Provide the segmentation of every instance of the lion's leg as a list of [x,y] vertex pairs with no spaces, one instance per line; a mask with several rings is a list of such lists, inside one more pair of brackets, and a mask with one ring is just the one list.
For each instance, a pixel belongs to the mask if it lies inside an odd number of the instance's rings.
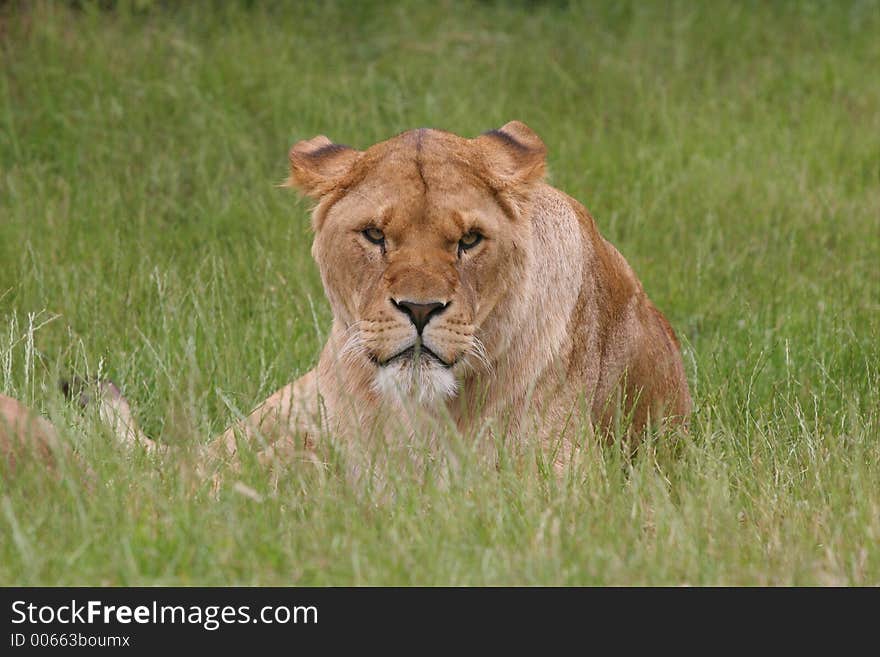
[[[201,451],[198,470],[205,476],[213,476],[214,466],[222,462],[237,464],[239,446],[246,446],[256,452],[259,462],[268,464],[282,459],[289,460],[310,452],[312,446],[310,437],[316,435],[318,404],[318,397],[315,372],[311,371],[293,383],[277,391],[247,417],[232,426]],[[83,407],[95,406],[100,419],[122,445],[139,446],[153,453],[167,453],[172,448],[154,441],[144,434],[135,420],[129,404],[116,385],[108,380],[89,385],[78,383],[74,392],[66,385],[66,392],[76,397]],[[35,418],[34,444],[47,453],[48,445],[59,443],[53,426],[41,418]],[[6,407],[0,407],[0,418],[8,407],[7,415],[20,419],[25,416],[24,407],[11,399],[0,397],[6,403]],[[0,425],[0,455],[9,452],[8,446],[17,444],[6,437]],[[16,423],[16,431],[8,434],[14,437],[23,435],[20,427]]]
[[274,393],[247,417],[233,425],[209,444],[206,450],[209,459],[237,462],[240,447],[247,447],[257,452],[260,462],[270,462],[283,456],[288,456],[293,452],[302,453],[311,450],[313,437],[317,431],[319,411],[319,399],[315,371],[312,370],[301,378]]
[[[54,471],[60,457],[66,458],[70,456],[91,477],[92,469],[60,436],[54,425],[20,402],[7,396],[0,395],[0,458],[7,460],[12,468],[27,458],[35,459],[44,463],[50,471]],[[149,451],[164,452],[167,448],[152,441],[137,426],[128,403],[119,390],[112,382],[104,381],[88,384],[78,381],[73,384],[67,382],[62,385],[67,395],[74,396],[83,408],[95,406],[100,420],[116,437],[121,443],[128,445],[140,445]]]
[[[239,446],[253,449],[259,462],[264,465],[303,459],[314,460],[312,438],[317,434],[319,401],[314,370],[271,396],[245,419],[234,425],[208,445],[198,468],[207,476],[213,468],[205,467],[220,461],[237,463]],[[0,456],[13,468],[28,459],[40,461],[51,471],[56,468],[58,455],[72,453],[68,445],[60,439],[56,427],[23,404],[9,397],[0,395]],[[73,394],[83,407],[94,406],[101,421],[124,446],[139,446],[154,453],[167,453],[169,446],[157,443],[146,436],[136,423],[129,404],[116,385],[109,381],[102,381],[91,385],[78,384]]]

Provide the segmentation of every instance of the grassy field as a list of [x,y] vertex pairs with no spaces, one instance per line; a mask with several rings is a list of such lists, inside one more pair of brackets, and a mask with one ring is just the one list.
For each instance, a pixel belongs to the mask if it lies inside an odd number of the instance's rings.
[[[388,6],[341,2],[297,9],[290,3],[192,4],[177,9],[147,2],[124,4],[112,11],[54,3],[8,3],[0,6],[0,392],[25,400],[53,419],[97,471],[93,488],[72,474],[55,481],[37,468],[0,476],[0,584],[318,584],[858,584],[880,585],[880,38],[880,3],[856,2],[406,3]],[[516,117],[530,124],[548,143],[551,181],[590,207],[604,234],[619,247],[681,336],[696,407],[691,438],[675,450],[661,440],[630,462],[615,448],[594,446],[564,482],[512,465],[495,473],[465,462],[446,489],[402,473],[392,480],[393,502],[373,503],[337,478],[296,466],[274,478],[249,465],[215,499],[178,468],[120,450],[60,398],[55,382],[68,373],[110,376],[124,388],[148,432],[170,443],[201,442],[313,365],[331,317],[309,252],[308,205],[274,185],[284,177],[290,143],[320,133],[361,148],[411,127],[434,126],[474,136]]]

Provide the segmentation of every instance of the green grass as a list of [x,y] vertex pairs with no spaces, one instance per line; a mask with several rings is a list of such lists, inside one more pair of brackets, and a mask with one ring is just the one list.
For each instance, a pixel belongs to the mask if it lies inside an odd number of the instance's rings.
[[[880,584],[880,74],[880,3],[865,1],[766,3],[406,3],[388,6],[341,2],[297,10],[288,3],[224,3],[210,11],[134,2],[111,11],[17,2],[0,6],[0,390],[35,406],[59,424],[97,471],[93,488],[71,474],[56,481],[37,468],[0,476],[0,584]],[[274,185],[284,177],[289,144],[319,133],[360,148],[414,126],[434,126],[473,136],[516,117],[529,123],[547,142],[552,182],[590,207],[603,232],[626,256],[681,336],[696,407],[691,438],[674,449],[660,440],[631,462],[614,449],[594,446],[564,482],[513,464],[491,472],[465,460],[446,488],[402,472],[389,483],[394,495],[378,504],[350,489],[344,479],[297,466],[274,477],[247,465],[238,477],[258,498],[226,486],[216,500],[172,464],[157,465],[115,447],[60,399],[55,381],[67,373],[110,376],[124,388],[148,433],[179,443],[202,441],[313,365],[331,317],[309,252],[308,205]]]

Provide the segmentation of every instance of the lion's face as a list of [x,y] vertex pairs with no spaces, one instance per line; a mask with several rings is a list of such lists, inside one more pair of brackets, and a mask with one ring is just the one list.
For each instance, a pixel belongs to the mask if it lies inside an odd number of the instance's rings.
[[543,143],[522,124],[511,124],[472,141],[434,130],[413,130],[361,152],[332,144],[324,137],[297,144],[291,152],[291,182],[320,200],[314,214],[315,239],[313,250],[334,315],[347,332],[340,356],[368,364],[373,370],[373,391],[386,396],[410,395],[426,403],[455,395],[458,378],[472,371],[490,367],[490,360],[503,343],[505,298],[522,276],[528,258],[531,227],[522,215],[528,199],[528,187],[543,173]]

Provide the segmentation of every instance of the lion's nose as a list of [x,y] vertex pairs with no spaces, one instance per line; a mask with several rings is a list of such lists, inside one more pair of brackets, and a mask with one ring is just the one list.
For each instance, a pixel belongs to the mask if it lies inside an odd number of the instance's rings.
[[391,299],[394,306],[399,310],[407,315],[416,328],[418,333],[421,334],[424,328],[432,317],[440,314],[448,307],[448,303],[434,302],[420,303],[408,301],[399,301]]

